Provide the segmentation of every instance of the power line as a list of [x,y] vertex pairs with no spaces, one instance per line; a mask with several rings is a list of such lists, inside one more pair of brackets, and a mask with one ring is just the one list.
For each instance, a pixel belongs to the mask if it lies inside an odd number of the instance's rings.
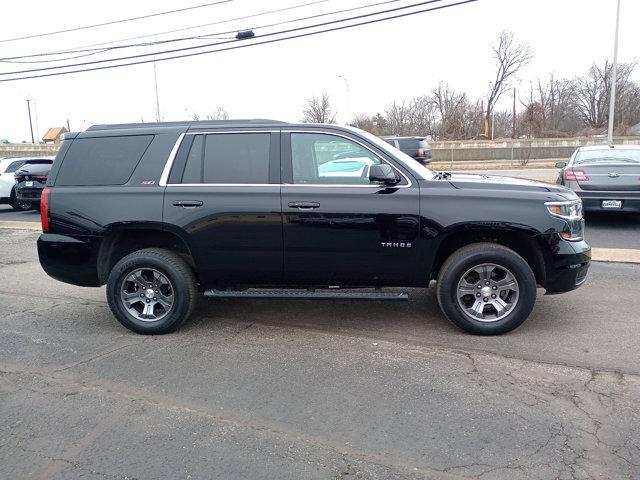
[[66,29],[25,36],[5,39],[1,39],[0,43],[4,43],[22,40],[54,35],[105,26],[156,17],[185,11],[197,9],[230,2],[235,0],[218,0],[218,1],[181,8],[168,11],[158,12],[150,14],[134,17],[116,20]]
[[445,5],[399,14],[393,16],[369,20],[353,24],[340,26],[327,29],[293,35],[286,37],[276,38],[259,42],[247,43],[243,43],[239,45],[199,52],[176,55],[159,59],[145,60],[115,65],[110,65],[81,69],[28,76],[5,79],[0,79],[0,83],[12,81],[47,77],[116,68],[184,58],[225,51],[228,51],[260,45],[269,44],[331,32],[342,30],[364,25],[372,24],[384,21],[406,17],[422,13],[446,9],[452,7],[476,2],[480,0],[462,0],[457,2]]
[[[129,37],[111,41],[84,45],[77,48],[70,48],[63,50],[26,55],[1,58],[0,61],[35,57],[40,56],[58,55],[69,53],[74,53],[96,51],[105,51],[105,48],[94,49],[88,48],[99,46],[108,45],[122,41],[133,40],[157,36],[214,25],[220,24],[262,16],[274,13],[278,13],[322,3],[326,3],[331,0],[317,0],[311,2],[268,11],[204,24],[159,32],[151,34]],[[180,39],[170,40],[161,40],[136,44],[110,47],[106,47],[106,49],[112,49],[125,48],[131,46],[142,46],[177,41]],[[203,36],[194,36],[192,37],[184,37],[184,40],[200,38]],[[221,35],[233,32],[223,32],[206,35]]]
[[[235,39],[194,46],[184,47],[166,50],[126,56],[108,59],[96,60],[71,64],[27,69],[5,72],[0,72],[0,76],[44,71],[98,64],[154,56],[187,51],[230,43],[239,41]],[[311,28],[321,27],[338,23],[360,19],[426,5],[443,1],[444,0],[428,0],[420,2],[380,11],[319,23],[311,25],[298,27],[280,31],[263,34],[259,37],[264,37],[290,33]]]
[[[138,47],[193,40],[198,40],[206,38],[213,39],[217,36],[225,35],[237,32],[237,29],[228,31],[210,33],[196,36],[184,37],[132,44],[92,49],[70,49],[62,51],[0,58],[0,62],[11,63],[45,63],[66,60],[60,59],[48,61],[32,61],[18,62],[13,60],[26,58],[88,52],[94,52],[89,54],[98,54],[113,50]],[[371,4],[367,4],[349,8],[322,13],[253,27],[252,30],[268,28],[333,15],[374,7],[391,3],[396,3],[403,0],[386,0]],[[277,10],[255,14],[217,22],[204,25],[212,25],[218,23],[225,23],[240,19],[251,18],[269,13],[274,13],[319,3],[325,3],[331,0],[321,0]],[[193,47],[196,48],[211,46],[211,43]],[[101,44],[86,45],[88,46],[105,45],[112,42],[106,42]],[[199,27],[188,27],[190,28],[200,28]]]

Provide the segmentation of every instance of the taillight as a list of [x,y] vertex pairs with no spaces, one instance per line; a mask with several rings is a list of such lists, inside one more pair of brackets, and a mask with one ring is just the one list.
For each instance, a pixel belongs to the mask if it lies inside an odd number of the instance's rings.
[[41,197],[40,204],[40,208],[42,231],[45,233],[49,231],[49,209],[50,189],[49,187],[45,187],[42,192]]
[[418,148],[417,155],[418,156],[422,157],[425,156],[425,153],[423,148]]
[[47,180],[47,176],[31,176],[30,178],[34,180],[37,180],[42,182],[46,182]]
[[590,178],[583,171],[579,170],[565,170],[564,175],[564,180],[567,181],[590,182]]

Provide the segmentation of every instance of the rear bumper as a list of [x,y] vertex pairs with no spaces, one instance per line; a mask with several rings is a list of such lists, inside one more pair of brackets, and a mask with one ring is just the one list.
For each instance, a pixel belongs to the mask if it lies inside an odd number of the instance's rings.
[[78,238],[61,235],[42,233],[39,238],[37,244],[39,260],[42,267],[47,274],[57,280],[67,283],[80,286],[100,286],[97,270],[97,240],[91,237],[87,238]]
[[546,290],[546,294],[555,294],[567,292],[575,289],[581,286],[586,281],[591,259],[591,249],[585,241],[580,241],[576,242],[563,240],[557,233],[552,234],[543,234],[538,236],[549,246],[551,253],[545,261],[545,280],[543,286]]
[[18,201],[31,203],[36,204],[40,202],[43,188],[33,187],[23,187],[16,190],[16,198]]
[[[633,192],[625,191],[621,192],[585,191],[574,191],[582,201],[584,211],[599,212],[617,212],[640,213],[640,192]],[[622,208],[618,209],[612,209],[602,208],[602,200],[618,200],[622,201]]]

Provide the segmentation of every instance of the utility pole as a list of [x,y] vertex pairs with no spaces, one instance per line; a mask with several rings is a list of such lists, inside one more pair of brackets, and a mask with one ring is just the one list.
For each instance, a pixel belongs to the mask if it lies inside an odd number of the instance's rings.
[[27,102],[28,112],[29,121],[31,138],[31,142],[32,144],[35,143],[34,138],[33,130],[31,113],[30,104],[30,100],[28,99],[25,101]]
[[155,55],[154,58],[153,66],[154,76],[155,89],[156,109],[156,122],[160,122],[160,113],[159,98],[158,91],[157,72],[156,68]]
[[512,138],[515,139],[516,137],[516,87],[513,87],[513,100],[512,121]]
[[614,52],[611,76],[611,84],[609,116],[608,133],[608,142],[611,147],[613,144],[614,116],[615,112],[615,102],[617,78],[617,67],[618,45],[618,38],[621,0],[618,0],[617,4],[616,23],[615,31]]

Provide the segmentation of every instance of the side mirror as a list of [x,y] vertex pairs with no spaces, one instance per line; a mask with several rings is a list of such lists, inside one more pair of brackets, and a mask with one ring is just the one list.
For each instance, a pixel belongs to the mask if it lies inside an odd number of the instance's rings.
[[369,177],[370,182],[377,182],[382,183],[386,185],[395,185],[400,182],[400,178],[390,165],[386,164],[378,164],[370,166]]
[[560,162],[555,163],[555,167],[561,169],[565,168],[567,166],[567,162],[563,161],[558,161]]

